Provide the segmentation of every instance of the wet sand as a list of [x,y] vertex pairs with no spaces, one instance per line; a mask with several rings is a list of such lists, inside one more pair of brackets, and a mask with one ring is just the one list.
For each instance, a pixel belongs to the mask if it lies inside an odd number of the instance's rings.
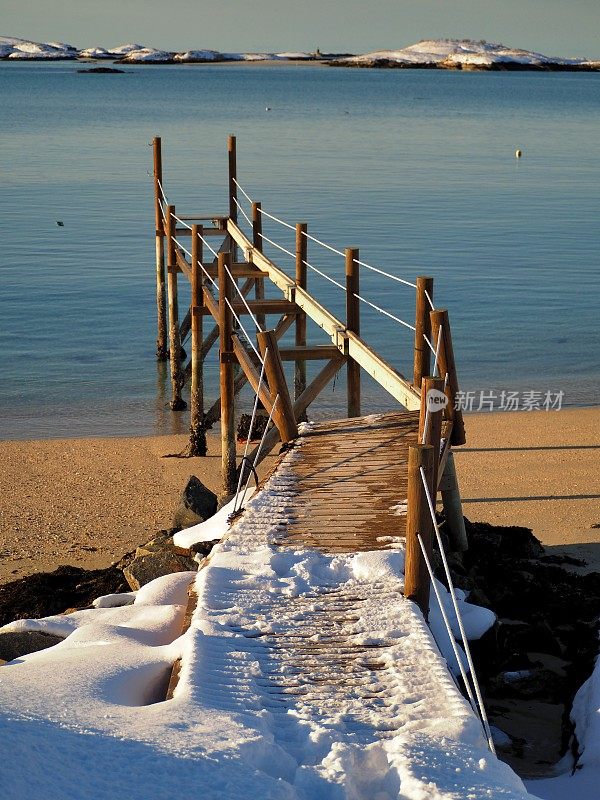
[[[37,571],[48,571],[64,563],[90,568],[106,566],[151,537],[156,530],[170,526],[172,514],[188,477],[193,473],[215,492],[219,489],[219,440],[211,437],[208,458],[179,459],[162,457],[183,450],[188,436],[182,436],[26,441],[0,441],[0,584]],[[552,412],[473,414],[466,418],[468,445],[454,450],[466,517],[472,520],[504,525],[525,525],[554,552],[565,550],[586,559],[600,570],[600,528],[592,527],[600,522],[600,407]],[[275,463],[272,456],[262,466],[263,475]]]

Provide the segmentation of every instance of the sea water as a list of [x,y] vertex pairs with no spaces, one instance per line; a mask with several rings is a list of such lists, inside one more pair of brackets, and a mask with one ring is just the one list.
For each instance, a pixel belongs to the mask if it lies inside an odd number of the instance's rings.
[[[434,276],[436,305],[449,309],[461,388],[499,398],[502,391],[562,393],[562,406],[597,404],[600,382],[599,283],[600,75],[569,73],[469,73],[420,70],[353,70],[311,66],[222,65],[125,67],[126,74],[79,74],[80,63],[0,63],[1,155],[0,233],[0,438],[146,434],[186,430],[187,416],[167,410],[169,391],[165,366],[155,363],[156,326],[151,137],[163,136],[164,188],[180,214],[227,213],[227,134],[237,134],[239,182],[265,209],[289,223],[307,221],[311,234],[339,249],[359,246],[361,260],[412,282],[420,273]],[[406,375],[412,372],[413,331],[362,304],[362,336]],[[414,323],[414,290],[362,268],[361,295],[401,319]],[[309,262],[334,279],[343,283],[344,259],[310,241]],[[309,288],[335,314],[344,315],[343,292],[311,270]],[[314,407],[318,414],[344,413],[343,374]],[[362,405],[366,412],[394,407],[394,402],[365,378]],[[293,233],[266,219],[265,234],[293,251]],[[213,357],[206,373],[208,401],[217,397],[217,364]],[[293,259],[272,249],[282,267],[293,273]],[[311,341],[327,343],[313,326]]]

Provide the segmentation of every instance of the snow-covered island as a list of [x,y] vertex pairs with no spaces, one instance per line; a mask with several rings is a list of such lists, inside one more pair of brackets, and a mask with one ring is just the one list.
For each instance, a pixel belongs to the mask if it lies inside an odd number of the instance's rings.
[[0,60],[111,60],[126,64],[196,64],[200,63],[276,61],[283,62],[319,62],[330,66],[364,68],[416,68],[466,70],[485,70],[600,71],[600,60],[552,57],[535,52],[483,41],[445,39],[425,40],[398,50],[383,50],[361,55],[338,54],[315,52],[226,52],[202,48],[178,52],[159,49],[136,43],[127,44],[108,49],[98,45],[81,49],[72,45],[59,42],[42,43],[6,36],[0,36]]
[[375,68],[421,68],[436,69],[506,71],[511,70],[554,71],[600,70],[600,61],[582,59],[551,57],[532,51],[508,47],[503,44],[469,40],[438,39],[434,40],[424,40],[399,50],[383,50],[361,55],[335,59],[329,62],[332,66]]

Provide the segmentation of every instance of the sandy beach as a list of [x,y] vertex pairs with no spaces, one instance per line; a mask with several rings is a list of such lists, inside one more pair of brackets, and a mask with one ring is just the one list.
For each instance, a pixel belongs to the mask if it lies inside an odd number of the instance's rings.
[[[219,487],[219,440],[211,437],[208,456],[203,459],[164,458],[166,454],[181,452],[188,438],[183,436],[79,439],[0,442],[1,473],[0,546],[0,584],[37,571],[51,570],[64,563],[91,568],[106,566],[150,538],[155,530],[168,527],[180,494],[191,473],[216,492]],[[455,450],[465,514],[470,520],[530,527],[553,553],[566,549],[600,570],[600,521],[600,479],[597,459],[600,448],[600,407],[549,412],[476,414],[466,417],[467,446]],[[273,456],[262,465],[262,475],[273,466]]]

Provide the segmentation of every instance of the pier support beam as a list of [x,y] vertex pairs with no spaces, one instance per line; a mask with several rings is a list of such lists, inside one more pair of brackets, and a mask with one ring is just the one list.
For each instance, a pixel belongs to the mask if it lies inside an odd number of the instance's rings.
[[[263,248],[262,239],[262,225],[261,202],[253,202],[251,207],[252,223],[252,242],[255,249],[261,252]],[[255,296],[257,300],[262,300],[265,296],[263,280],[256,279],[255,284]],[[265,330],[266,326],[266,318],[264,314],[257,313],[256,318],[261,330]]]
[[222,468],[222,489],[224,495],[232,495],[236,490],[237,485],[236,474],[236,443],[234,397],[234,366],[235,358],[233,350],[233,317],[230,305],[233,301],[233,288],[232,283],[227,273],[227,269],[231,270],[231,253],[218,253],[219,319],[220,345],[220,389]]
[[167,327],[164,242],[165,232],[162,209],[162,168],[161,137],[154,137],[153,142],[154,174],[155,235],[156,267],[156,287],[157,323],[156,356],[158,361],[163,362],[167,360]]
[[462,445],[466,443],[465,431],[462,410],[456,407],[456,403],[459,387],[452,342],[448,312],[444,309],[437,309],[430,312],[432,343],[437,350],[438,339],[440,342],[438,362],[439,374],[443,379],[447,376],[446,392],[448,399],[447,409],[449,418],[453,421],[451,440],[452,445]]
[[422,379],[430,374],[431,352],[425,336],[431,341],[431,327],[430,312],[431,308],[428,297],[433,301],[433,278],[425,276],[417,276],[416,301],[415,327],[413,386],[420,390]]
[[[348,331],[360,336],[360,302],[357,296],[360,290],[359,285],[359,250],[355,248],[345,248],[346,301],[346,326]],[[349,359],[347,363],[347,401],[348,417],[358,417],[361,413],[361,386],[360,365],[353,359]]]
[[[307,223],[297,223],[296,228],[296,245],[295,249],[296,259],[295,281],[297,287],[306,290],[307,286],[307,235]],[[306,361],[298,359],[295,363],[294,397],[296,401],[306,389]],[[295,343],[296,347],[306,346],[307,317],[305,312],[301,312],[296,316],[295,331]],[[303,420],[306,420],[306,413],[303,413]]]
[[428,485],[431,491],[433,472],[434,451],[432,446],[419,444],[409,446],[408,467],[408,504],[406,528],[405,585],[404,593],[406,598],[413,600],[418,604],[427,620],[429,608],[430,580],[418,538],[419,534],[431,562],[433,524],[421,475],[420,468],[424,469]]
[[170,405],[171,410],[181,410],[186,408],[186,404],[181,395],[184,382],[184,375],[181,363],[181,348],[178,305],[178,281],[177,277],[179,269],[177,265],[173,237],[175,233],[175,206],[167,206],[166,214],[168,287],[169,327],[169,342],[172,394]]
[[443,507],[452,547],[456,551],[464,551],[468,549],[468,543],[457,476],[453,453],[449,451],[440,485]]
[[431,494],[434,502],[437,494],[439,461],[443,412],[442,405],[433,409],[430,402],[428,410],[427,398],[429,391],[435,390],[443,395],[444,387],[444,378],[428,376],[422,379],[421,388],[421,402],[419,426],[419,441],[424,444],[431,445],[434,451],[432,485],[433,489]]
[[204,305],[201,264],[203,260],[202,231],[202,225],[192,225],[192,237],[191,250],[192,256],[191,275],[191,330],[192,342],[191,365],[191,391],[190,395],[191,409],[190,432],[190,456],[205,456],[207,452],[206,434],[204,422],[204,395],[203,372],[203,309]]
[[282,442],[287,443],[292,441],[298,437],[298,431],[292,402],[288,390],[283,366],[280,356],[275,331],[271,330],[257,333],[257,339],[262,357],[265,363],[265,373],[273,403],[278,397],[273,413],[273,419],[279,431]]

